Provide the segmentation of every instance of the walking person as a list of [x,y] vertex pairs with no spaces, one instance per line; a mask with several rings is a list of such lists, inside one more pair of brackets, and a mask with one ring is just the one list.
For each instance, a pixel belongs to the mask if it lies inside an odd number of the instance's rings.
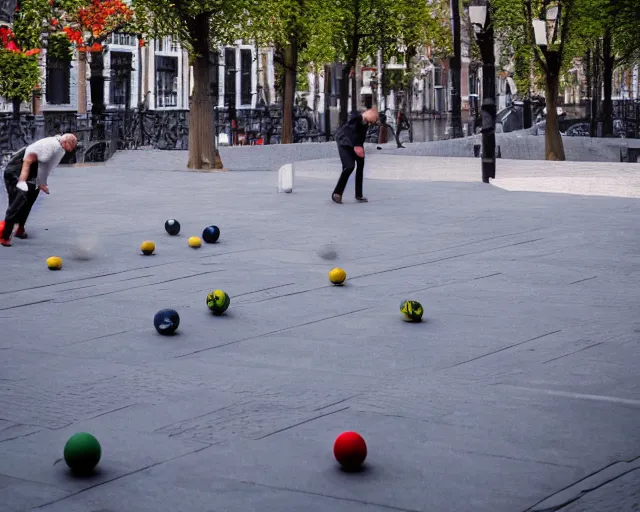
[[10,247],[14,225],[18,226],[15,236],[22,239],[29,238],[24,228],[30,212],[41,190],[49,195],[47,180],[52,170],[60,163],[66,152],[72,152],[78,143],[75,135],[69,133],[41,139],[28,146],[14,155],[5,167],[4,176],[5,187],[8,195],[8,206],[4,222],[0,222],[0,245]]
[[342,165],[342,172],[332,195],[332,200],[338,204],[342,204],[342,196],[350,176],[354,169],[356,170],[355,185],[355,197],[358,202],[368,202],[367,198],[363,194],[363,176],[365,157],[363,145],[365,141],[369,126],[377,123],[379,116],[375,107],[352,116],[347,123],[337,129],[335,136]]

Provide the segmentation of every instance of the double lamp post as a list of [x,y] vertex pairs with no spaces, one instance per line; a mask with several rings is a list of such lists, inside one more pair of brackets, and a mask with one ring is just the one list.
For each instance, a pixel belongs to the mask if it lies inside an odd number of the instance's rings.
[[476,35],[482,58],[482,130],[482,153],[481,157],[482,167],[482,181],[488,184],[490,178],[495,179],[496,158],[495,149],[496,104],[495,69],[494,32],[491,20],[491,9],[489,0],[474,0],[469,7],[469,16]]

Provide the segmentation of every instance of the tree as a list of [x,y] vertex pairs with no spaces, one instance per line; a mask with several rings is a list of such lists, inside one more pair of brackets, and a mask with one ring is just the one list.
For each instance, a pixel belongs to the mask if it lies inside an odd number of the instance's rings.
[[78,51],[80,56],[79,76],[81,77],[80,86],[83,90],[84,78],[86,74],[86,55],[91,54],[91,90],[93,121],[97,123],[100,115],[104,113],[104,54],[103,43],[114,32],[124,31],[136,33],[140,31],[136,23],[133,10],[121,0],[92,0],[88,2],[81,0],[49,0],[48,3],[51,7],[51,13],[49,31],[53,33],[64,33]]
[[189,120],[189,154],[188,167],[195,169],[222,169],[222,163],[214,142],[214,119],[210,85],[212,69],[211,62],[211,52],[214,44],[234,42],[233,36],[239,32],[239,25],[242,20],[247,18],[247,2],[243,0],[136,0],[134,6],[138,19],[148,20],[147,32],[149,37],[157,37],[170,36],[178,40],[189,53],[190,62],[193,67],[193,90],[191,100]]
[[[545,158],[549,160],[565,160],[564,147],[558,124],[557,109],[560,79],[563,71],[576,55],[577,48],[581,46],[575,35],[576,29],[584,19],[576,5],[582,2],[588,2],[593,0],[557,0],[552,6],[550,0],[492,0],[494,16],[494,27],[503,41],[513,41],[519,39],[517,46],[522,51],[530,51],[544,77],[547,114],[545,136]],[[547,46],[536,46],[533,24],[534,19],[546,22]],[[551,7],[557,7],[558,16],[555,21],[547,20]],[[514,44],[508,49],[513,52]]]
[[637,29],[640,24],[640,0],[588,0],[578,6],[584,23],[577,29],[582,39],[588,42],[588,49],[597,46],[594,56],[602,64],[603,94],[602,115],[604,136],[613,136],[613,104],[612,100],[613,72],[619,66],[629,63],[640,54],[640,40],[636,35]]
[[37,3],[25,1],[21,7],[16,6],[16,13],[14,17],[14,30],[7,27],[0,27],[0,70],[0,96],[10,99],[13,105],[13,119],[17,121],[20,116],[20,104],[30,99],[34,89],[38,86],[40,79],[37,56],[40,52],[41,45],[40,28],[41,24],[38,16]]

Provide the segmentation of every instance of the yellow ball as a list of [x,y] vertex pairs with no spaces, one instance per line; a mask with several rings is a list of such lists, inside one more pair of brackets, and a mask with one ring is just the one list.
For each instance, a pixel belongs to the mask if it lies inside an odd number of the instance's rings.
[[339,268],[333,268],[329,273],[329,280],[335,285],[339,285],[343,284],[346,279],[346,273],[343,269]]
[[200,248],[202,243],[200,238],[196,236],[193,236],[188,239],[188,245],[193,248]]
[[60,270],[62,267],[62,260],[60,257],[56,256],[52,256],[52,257],[47,258],[46,263],[47,263],[47,267],[51,270]]
[[143,254],[146,255],[151,255],[155,250],[155,244],[151,241],[145,241],[141,244],[140,248]]

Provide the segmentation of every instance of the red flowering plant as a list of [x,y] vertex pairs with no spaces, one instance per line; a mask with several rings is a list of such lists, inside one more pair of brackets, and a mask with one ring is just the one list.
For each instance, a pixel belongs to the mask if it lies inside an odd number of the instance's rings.
[[52,14],[50,22],[50,30],[55,31],[60,30],[65,33],[73,45],[81,52],[100,52],[104,49],[102,45],[109,35],[115,32],[138,32],[135,22],[134,11],[125,3],[121,0],[92,0],[88,2],[79,2],[75,0],[47,0],[52,9]]

